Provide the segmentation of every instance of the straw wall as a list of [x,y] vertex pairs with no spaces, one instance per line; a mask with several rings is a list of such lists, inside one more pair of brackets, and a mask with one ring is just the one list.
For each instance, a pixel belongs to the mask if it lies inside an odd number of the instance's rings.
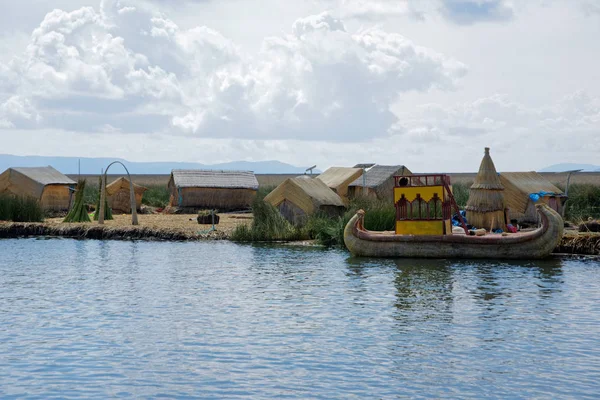
[[562,215],[563,205],[561,199],[557,197],[553,196],[545,196],[536,202],[535,203],[530,199],[528,200],[526,208],[524,213],[522,212],[516,211],[510,208],[508,213],[510,220],[516,219],[520,223],[524,222],[529,223],[537,223],[539,219],[535,206],[537,204],[544,203],[548,205],[557,212]]
[[308,216],[306,212],[296,205],[290,201],[286,199],[280,203],[277,207],[282,216],[291,223],[295,225],[302,225],[306,223]]
[[249,208],[256,195],[256,191],[251,189],[236,189],[204,188],[181,188],[181,203],[179,204],[178,194],[174,194],[174,202],[181,207],[204,209],[236,210]]
[[483,228],[487,230],[492,230],[499,229],[506,230],[505,219],[505,215],[504,210],[497,210],[499,211],[487,212],[471,212],[467,211],[467,220],[469,224],[477,228]]
[[[107,196],[107,200],[109,205],[113,212],[124,213],[131,213],[130,194],[130,189],[121,188],[114,193]],[[143,194],[143,192],[135,192],[135,205],[137,210],[140,210]]]
[[68,210],[70,205],[70,193],[69,186],[65,185],[46,185],[42,193],[40,201],[41,207],[45,210],[57,211],[61,211]]

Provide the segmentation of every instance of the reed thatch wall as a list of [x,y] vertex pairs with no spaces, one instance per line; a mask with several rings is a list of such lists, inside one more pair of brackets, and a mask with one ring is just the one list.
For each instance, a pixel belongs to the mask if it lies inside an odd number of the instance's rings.
[[328,215],[341,215],[345,210],[345,206],[341,198],[323,182],[319,180],[306,177],[289,178],[266,196],[264,200],[269,203],[278,208],[283,216],[292,223],[299,225],[303,224],[309,216],[317,212],[322,212]]
[[506,230],[506,226],[504,188],[501,182],[493,162],[489,153],[490,149],[486,147],[484,155],[477,175],[474,182],[469,191],[469,198],[465,207],[468,223],[479,228],[483,228],[491,230],[498,229]]
[[72,193],[69,186],[63,185],[46,185],[43,191],[42,195],[40,199],[40,203],[41,207],[45,210],[54,211],[64,211],[69,209],[72,197]]
[[533,193],[545,192],[550,193],[537,201],[547,204],[557,212],[562,215],[564,201],[566,200],[562,191],[537,172],[509,172],[500,174],[500,180],[505,189],[504,193],[506,205],[508,209],[508,215],[511,220],[515,219],[519,222],[527,222],[532,223],[537,222],[538,216],[535,207],[535,202],[528,196]]
[[258,183],[254,174],[250,171],[191,170],[173,170],[169,182],[168,187],[171,194],[169,203],[173,206],[198,209],[210,209],[214,208],[223,211],[241,210],[250,207],[258,189]]
[[[121,177],[106,186],[107,201],[113,212],[124,213],[131,213],[130,194],[130,184],[129,180],[123,177]],[[134,183],[135,204],[136,210],[140,211],[143,195],[147,188]]]
[[0,193],[7,192],[19,196],[25,196],[34,198],[38,200],[42,208],[49,211],[63,211],[69,209],[71,197],[71,192],[69,188],[74,188],[75,182],[58,171],[51,167],[33,167],[29,168],[9,168],[0,175]]
[[171,198],[176,200],[173,202],[180,207],[186,208],[203,209],[217,209],[221,211],[225,211],[240,210],[249,208],[256,195],[256,190],[248,189],[196,188],[181,188],[171,193]]

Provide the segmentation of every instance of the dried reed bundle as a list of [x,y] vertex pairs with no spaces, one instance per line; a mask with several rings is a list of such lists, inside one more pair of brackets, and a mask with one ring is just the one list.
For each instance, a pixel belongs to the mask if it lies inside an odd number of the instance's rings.
[[469,188],[469,197],[465,209],[467,212],[467,219],[471,225],[482,228],[499,229],[505,230],[506,228],[504,212],[505,208],[504,189],[501,183],[494,164],[489,153],[490,149],[486,147],[484,156],[480,165],[479,171],[472,186]]
[[86,183],[85,179],[79,180],[76,189],[74,205],[65,218],[63,222],[69,222],[73,223],[78,222],[91,222],[85,205],[83,200]]

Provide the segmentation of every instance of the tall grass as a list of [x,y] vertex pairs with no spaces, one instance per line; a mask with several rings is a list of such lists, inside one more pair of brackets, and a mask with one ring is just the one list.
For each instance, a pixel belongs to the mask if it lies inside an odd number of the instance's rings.
[[585,220],[588,218],[600,218],[600,186],[589,184],[571,184],[568,193],[568,199],[565,205],[565,219],[571,221],[576,221]]
[[240,225],[236,227],[231,236],[232,241],[245,242],[286,241],[298,240],[303,238],[302,228],[295,227],[284,218],[275,207],[264,201],[264,197],[270,192],[270,188],[261,188],[258,192],[252,204],[253,221],[251,225]]
[[167,186],[163,185],[148,185],[147,188],[148,190],[144,192],[142,199],[142,204],[154,207],[164,208],[169,204],[170,194]]
[[38,201],[34,198],[17,196],[10,194],[0,194],[0,220],[19,222],[42,222],[44,219],[44,213]]
[[463,182],[458,182],[452,185],[452,189],[453,195],[457,204],[461,209],[465,207],[468,201],[469,197],[469,189],[472,185],[472,182],[468,182],[462,183]]
[[83,203],[87,205],[92,205],[96,204],[98,196],[99,196],[99,184],[97,184],[93,182],[86,182],[85,189],[84,187],[83,194]]
[[366,229],[376,231],[387,231],[395,229],[395,207],[391,202],[366,198],[358,198],[351,201],[348,209],[342,217],[335,218],[331,218],[318,214],[310,217],[305,228],[305,232],[308,237],[315,240],[320,244],[331,247],[344,246],[343,235],[345,227],[349,221],[359,209],[363,209],[365,213],[364,225]]

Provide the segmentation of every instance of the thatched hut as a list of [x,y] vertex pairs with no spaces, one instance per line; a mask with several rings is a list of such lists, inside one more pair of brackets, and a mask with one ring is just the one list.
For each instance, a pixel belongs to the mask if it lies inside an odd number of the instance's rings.
[[45,167],[19,167],[9,168],[0,175],[0,193],[11,193],[20,196],[28,196],[37,199],[44,210],[49,211],[64,211],[69,209],[71,199],[76,183],[65,175],[50,166]]
[[500,180],[504,188],[504,195],[508,212],[508,216],[511,220],[515,219],[518,222],[536,223],[538,219],[535,204],[542,202],[547,204],[561,215],[564,203],[567,198],[562,191],[537,172],[506,172],[500,174]]
[[316,179],[320,180],[324,183],[337,194],[338,194],[343,201],[347,204],[348,196],[348,188],[350,184],[362,175],[363,171],[361,168],[335,167],[331,167],[319,175]]
[[470,224],[476,227],[492,230],[499,229],[506,230],[506,225],[504,189],[489,153],[490,149],[486,147],[484,156],[480,165],[479,171],[472,186],[469,191],[469,198],[465,207],[467,219]]
[[250,206],[258,191],[258,182],[253,172],[249,171],[198,170],[173,170],[169,180],[168,187],[171,194],[170,199],[170,205],[183,208],[204,209],[217,209],[223,211],[246,209]]
[[[130,181],[123,177],[121,177],[106,186],[106,192],[108,204],[113,212],[124,213],[131,213],[130,188]],[[133,186],[134,187],[135,203],[136,210],[140,210],[143,195],[147,188],[134,183]]]
[[364,171],[365,173],[350,184],[348,188],[348,197],[352,198],[360,196],[365,196],[373,198],[391,200],[393,199],[393,191],[395,183],[394,176],[405,176],[412,175],[412,172],[404,166],[400,165],[374,165]]
[[287,220],[296,225],[301,225],[305,223],[308,217],[318,212],[321,212],[330,216],[338,216],[343,214],[345,210],[345,206],[340,197],[323,182],[317,178],[313,179],[308,177],[299,177],[295,178],[289,178],[266,196],[264,200],[276,207]]

